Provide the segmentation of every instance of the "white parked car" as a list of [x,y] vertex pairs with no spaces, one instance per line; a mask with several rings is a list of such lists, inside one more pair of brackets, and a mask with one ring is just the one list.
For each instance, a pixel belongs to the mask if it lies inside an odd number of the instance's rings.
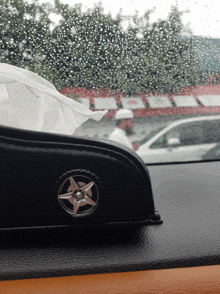
[[187,161],[192,161],[202,157],[209,149],[214,147],[220,140],[220,116],[206,116],[184,119],[178,120],[151,132],[140,142],[140,146],[137,152],[146,163],[178,162]]

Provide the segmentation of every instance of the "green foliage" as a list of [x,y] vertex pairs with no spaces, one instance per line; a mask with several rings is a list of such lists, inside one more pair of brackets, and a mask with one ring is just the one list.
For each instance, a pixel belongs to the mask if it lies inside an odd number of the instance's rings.
[[[176,7],[172,7],[170,14],[166,20],[161,20],[151,25],[149,21],[150,14],[154,11],[147,11],[141,18],[137,13],[131,17],[127,17],[129,24],[127,29],[123,28],[124,18],[120,12],[114,19],[110,14],[105,15],[101,4],[84,12],[79,4],[71,7],[66,4],[62,4],[59,0],[55,0],[53,5],[46,4],[40,5],[37,0],[31,3],[20,0],[0,0],[1,9],[0,14],[0,61],[28,68],[36,72],[53,83],[59,89],[65,86],[80,86],[90,88],[101,88],[105,87],[122,91],[129,95],[142,91],[156,91],[161,92],[177,90],[183,86],[196,84],[198,66],[195,60],[192,42],[188,39],[180,40],[179,36],[183,29],[181,21],[181,14]],[[50,18],[52,13],[57,16],[58,21],[53,24]]]
[[46,61],[47,48],[51,38],[50,26],[51,22],[49,18],[50,9],[49,5],[39,5],[37,1],[30,4],[22,0],[0,0],[0,5],[1,9],[0,14],[0,61],[27,68],[36,72],[56,84],[60,84],[58,82],[57,74],[52,71]]

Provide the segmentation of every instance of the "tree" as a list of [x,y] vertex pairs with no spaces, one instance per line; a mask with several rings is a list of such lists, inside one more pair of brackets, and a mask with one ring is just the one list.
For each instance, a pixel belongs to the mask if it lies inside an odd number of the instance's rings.
[[92,9],[90,9],[86,12],[82,12],[80,4],[71,8],[67,5],[62,4],[58,1],[55,1],[57,14],[61,15],[61,20],[58,26],[54,29],[53,33],[54,39],[59,41],[55,47],[55,54],[51,56],[52,63],[61,71],[62,79],[66,86],[83,86],[91,88],[107,87],[114,88],[115,84],[117,83],[115,79],[117,67],[120,62],[122,51],[124,36],[120,26],[120,14],[116,19],[112,19],[111,15],[105,15],[103,12],[103,8],[99,5]]
[[38,73],[42,76],[55,83],[56,74],[52,72],[44,62],[45,56],[50,39],[50,27],[51,23],[49,16],[51,9],[48,4],[39,5],[37,1],[30,4],[22,0],[0,0],[1,11],[0,12],[0,58],[1,62],[5,62],[14,65],[30,69]]
[[[161,92],[176,91],[181,87],[188,85],[194,85],[196,81],[197,64],[194,59],[193,54],[193,49],[190,40],[181,40],[180,37],[183,27],[181,21],[181,12],[178,11],[177,7],[172,7],[172,8],[167,20],[160,20],[152,24],[152,26],[149,25],[149,17],[145,18],[145,22],[142,20],[138,20],[139,23],[146,23],[138,28],[140,29],[136,31],[136,39],[135,43],[138,44],[138,53],[136,52],[129,61],[132,74],[129,75],[130,80],[137,86],[137,89],[141,89],[145,91],[151,90]],[[137,34],[141,35],[141,37],[137,39]],[[137,81],[137,75],[139,79]]]
[[[37,0],[32,3],[25,2],[25,0],[0,0],[1,9],[0,14],[0,57],[1,61],[28,68],[36,72],[53,83],[59,89],[65,86],[77,86],[91,88],[109,88],[122,91],[128,95],[142,91],[156,91],[160,92],[175,91],[183,86],[194,85],[196,80],[197,65],[195,61],[192,43],[189,39],[180,39],[183,28],[181,21],[181,13],[176,6],[172,8],[167,20],[160,20],[152,24],[150,22],[150,15],[154,10],[148,11],[141,17],[136,13],[131,17],[125,17],[130,22],[127,30],[123,28],[123,17],[120,11],[114,19],[111,14],[105,15],[100,3],[93,8],[83,12],[81,5],[70,6],[55,0],[53,5],[45,4],[39,4]],[[51,13],[55,13],[60,21],[53,24],[50,17]]]

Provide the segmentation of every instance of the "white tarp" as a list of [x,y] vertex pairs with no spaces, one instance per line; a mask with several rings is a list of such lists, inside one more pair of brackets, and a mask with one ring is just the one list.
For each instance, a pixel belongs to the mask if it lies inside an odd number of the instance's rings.
[[174,102],[177,107],[198,107],[198,103],[195,98],[191,95],[187,95],[185,96],[173,96],[173,98]]
[[122,98],[121,99],[121,100],[123,108],[130,109],[143,109],[145,108],[144,103],[143,103],[141,98],[139,97],[124,97]]
[[76,129],[84,122],[90,118],[96,120],[100,120],[106,112],[93,112],[83,105],[59,93],[53,85],[33,72],[7,64],[0,63],[0,124],[31,130],[65,134],[73,134]]
[[149,106],[152,108],[164,108],[173,107],[168,97],[164,96],[154,96],[150,97],[147,97],[148,103],[149,101]]
[[110,109],[108,110],[112,109],[114,110],[118,108],[117,105],[116,101],[114,97],[110,97],[106,98],[94,98],[94,105],[95,109]]
[[199,95],[198,98],[201,103],[205,106],[220,106],[220,95]]

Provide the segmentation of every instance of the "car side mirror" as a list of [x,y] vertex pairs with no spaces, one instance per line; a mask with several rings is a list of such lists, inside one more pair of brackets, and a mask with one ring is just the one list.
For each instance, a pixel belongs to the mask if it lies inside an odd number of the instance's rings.
[[168,147],[174,147],[180,144],[180,139],[178,138],[169,138],[167,142]]

